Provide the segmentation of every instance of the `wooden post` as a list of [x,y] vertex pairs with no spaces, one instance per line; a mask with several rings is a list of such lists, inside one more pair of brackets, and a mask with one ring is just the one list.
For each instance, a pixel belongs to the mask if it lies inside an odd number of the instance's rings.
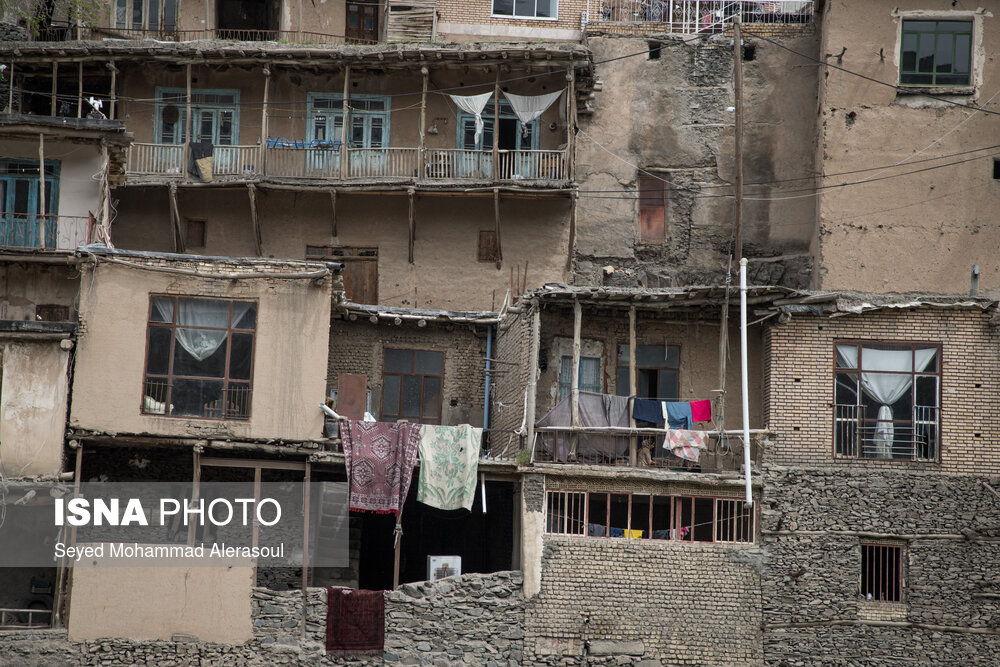
[[493,139],[492,144],[492,176],[494,181],[500,180],[501,176],[500,172],[498,139],[499,135],[499,110],[500,104],[499,100],[500,88],[499,84],[501,66],[497,64],[494,93],[494,122],[492,136]]
[[12,58],[10,66],[10,73],[8,81],[8,113],[14,113],[13,103],[14,93],[14,82],[15,64]]
[[[79,497],[82,471],[83,443],[78,443],[76,451],[76,458],[74,471],[74,492],[73,497]],[[65,588],[64,605],[66,612],[63,616],[65,622],[64,625],[68,626],[70,603],[72,591],[73,568],[67,568]],[[77,539],[77,526],[71,528],[69,541],[71,546],[75,546]]]
[[348,143],[350,120],[349,95],[351,69],[349,65],[345,66],[342,107],[342,131],[340,151],[340,178],[348,178],[349,154]]
[[529,350],[528,369],[528,382],[525,420],[526,426],[527,446],[531,452],[531,460],[534,460],[535,413],[536,407],[537,391],[538,360],[540,345],[540,308],[537,298],[531,302],[532,321],[530,334],[531,338]]
[[269,136],[268,121],[268,107],[271,72],[269,66],[264,66],[263,73],[265,78],[264,83],[261,125],[261,132],[260,155],[259,161],[261,165],[261,176],[267,173],[266,161],[267,157],[267,141]]
[[[633,304],[629,310],[629,395],[634,398],[637,392],[636,345],[636,309]],[[629,444],[629,465],[635,467],[637,463],[637,459],[638,441],[637,436],[631,436]],[[630,427],[635,428],[635,420],[632,416],[633,410],[629,408]]]
[[53,59],[52,66],[51,99],[51,116],[55,117],[57,114],[57,88],[58,66],[58,61]]
[[567,262],[566,269],[571,276],[573,270],[576,238],[576,230],[577,206],[579,195],[578,189],[574,189],[570,198],[570,222],[568,248]]
[[426,132],[426,112],[429,71],[426,65],[421,67],[422,81],[421,107],[420,116],[420,151],[419,178],[426,178],[426,167],[427,167],[425,138]]
[[402,508],[400,508],[400,514],[397,514],[397,521],[394,530],[394,555],[393,578],[393,590],[397,589],[399,586],[400,560],[402,532],[401,525],[401,514]]
[[[193,465],[192,490],[192,503],[196,504],[200,496],[201,467],[199,446],[192,449],[193,455],[192,461]],[[188,546],[194,546],[196,534],[196,522],[191,522],[188,529],[188,533],[187,542]]]
[[78,64],[78,95],[77,118],[82,118],[83,86],[83,63],[81,60]]
[[250,203],[251,220],[253,229],[256,253],[258,257],[262,257],[262,244],[261,231],[258,218],[258,213],[256,203],[256,186],[252,183],[247,184]]
[[180,222],[179,209],[177,201],[177,187],[175,183],[170,183],[169,188],[169,195],[170,211],[173,224],[174,234],[174,252],[185,253],[183,237],[181,233]]
[[734,86],[735,108],[735,246],[733,268],[734,272],[738,272],[739,261],[742,257],[743,172],[743,138],[742,65],[741,16],[737,14],[734,18]]
[[189,161],[192,124],[192,110],[191,106],[192,98],[192,74],[191,63],[186,65],[186,106],[185,135],[183,139],[182,164],[181,171],[186,175]]
[[[571,385],[571,428],[579,427],[579,382],[581,345],[582,311],[581,305],[578,299],[574,299],[573,306],[574,317]],[[569,456],[569,461],[575,461],[577,457],[578,441],[578,434],[574,431],[571,437],[571,448]]]
[[338,233],[337,216],[337,189],[330,189],[329,191],[332,213],[331,240],[331,244],[335,245],[337,242]]
[[204,5],[204,13],[205,39],[211,39],[211,31],[212,31],[210,19],[210,0],[204,0],[203,7]]
[[111,72],[110,95],[110,106],[108,118],[112,120],[116,119],[116,103],[117,99],[116,92],[116,82],[118,70],[114,61],[112,61],[107,65]]
[[302,612],[301,635],[304,639],[306,635],[308,613],[308,587],[310,532],[310,504],[311,482],[311,463],[306,460],[304,473],[303,498],[303,515],[304,519],[303,532],[302,595]]
[[38,222],[40,241],[40,245],[43,250],[46,247],[45,220],[47,209],[47,205],[45,187],[46,180],[44,140],[44,134],[39,132],[39,146],[38,150],[39,160],[39,179],[38,212],[39,210]]
[[[102,154],[102,184],[103,188],[102,195],[103,203],[102,201],[101,224],[104,229],[105,242],[110,241],[110,159],[108,147],[106,142],[103,139],[101,144]],[[94,241],[94,238],[88,238],[88,242]]]
[[303,14],[302,9],[303,3],[301,0],[297,3],[298,7],[298,34],[299,42],[302,42],[303,32]]
[[567,109],[566,113],[567,129],[567,178],[572,181],[575,180],[575,133],[574,135],[576,106],[575,95],[575,68],[572,67],[567,70]]
[[415,192],[414,188],[409,188],[407,192],[409,203],[408,226],[408,261],[410,265],[414,263],[415,224]]
[[502,243],[501,228],[500,205],[500,194],[498,186],[493,188],[494,199],[495,229],[497,255],[496,262],[496,268],[500,269],[502,265]]

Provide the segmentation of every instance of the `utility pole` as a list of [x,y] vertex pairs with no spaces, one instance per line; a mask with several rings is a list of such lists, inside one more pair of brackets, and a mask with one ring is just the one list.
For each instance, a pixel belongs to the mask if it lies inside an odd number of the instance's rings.
[[734,18],[734,81],[735,113],[735,239],[733,267],[736,271],[742,256],[743,176],[743,96],[742,65],[743,59],[742,52],[741,17],[738,12]]

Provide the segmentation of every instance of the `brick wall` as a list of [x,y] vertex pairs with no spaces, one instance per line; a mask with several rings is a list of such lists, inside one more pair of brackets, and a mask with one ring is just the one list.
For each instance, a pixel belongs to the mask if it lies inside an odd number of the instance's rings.
[[940,463],[862,460],[837,462],[842,466],[919,469],[956,473],[1000,474],[1000,415],[996,401],[1000,391],[1000,336],[990,324],[990,314],[977,309],[881,311],[832,319],[796,315],[789,323],[769,328],[766,339],[770,363],[766,382],[767,422],[778,439],[767,459],[772,463],[814,465],[830,462],[833,453],[834,341],[841,340],[915,341],[941,343],[941,445]]
[[495,371],[492,376],[491,403],[491,426],[497,434],[494,451],[501,451],[510,456],[514,456],[521,446],[516,437],[508,443],[510,432],[520,427],[524,414],[524,393],[528,383],[528,363],[530,348],[531,316],[526,314],[509,314],[499,326],[495,328],[494,357],[499,361],[494,365]]
[[587,0],[552,0],[558,9],[558,20],[498,18],[492,16],[493,0],[437,0],[438,23],[450,23],[542,29],[580,30],[582,13],[587,10]]
[[331,332],[328,371],[328,390],[337,389],[337,374],[342,373],[364,374],[368,379],[368,387],[372,393],[372,412],[377,418],[380,410],[384,349],[391,348],[435,350],[444,353],[444,372],[442,398],[442,423],[482,425],[485,372],[485,333],[471,331],[468,327],[430,323],[421,328],[412,323],[405,323],[399,326],[384,323],[374,324],[363,320],[351,321],[335,318],[331,322]]

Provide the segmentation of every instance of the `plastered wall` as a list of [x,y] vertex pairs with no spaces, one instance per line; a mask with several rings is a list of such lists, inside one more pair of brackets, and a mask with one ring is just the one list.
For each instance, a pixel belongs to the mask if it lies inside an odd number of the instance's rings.
[[0,263],[0,293],[3,297],[0,301],[0,320],[34,320],[36,316],[36,306],[41,305],[57,305],[66,306],[69,310],[70,319],[74,319],[77,304],[79,287],[79,273],[75,267],[55,265],[16,263]]
[[[969,289],[971,266],[980,265],[982,290],[993,293],[1000,289],[1000,265],[993,250],[1000,241],[994,220],[1000,193],[1000,183],[993,178],[993,161],[986,152],[969,152],[991,144],[996,117],[918,95],[908,95],[843,72],[829,71],[820,77],[821,110],[817,159],[821,173],[832,175],[863,168],[870,171],[842,177],[831,176],[824,183],[872,181],[822,192],[817,198],[818,226],[814,249],[820,270],[815,286],[825,289],[852,289],[883,292],[908,290],[942,293],[962,293]],[[861,2],[837,0],[825,4],[821,53],[844,54],[833,62],[852,72],[893,85],[899,81],[900,21],[906,17],[974,21],[972,92],[947,98],[961,105],[984,106],[1000,84],[991,63],[1000,46],[1000,31],[995,4],[963,5],[944,0],[931,0],[907,7],[884,0]],[[915,170],[961,162],[955,165],[904,175]]]
[[[468,195],[416,196],[416,227],[413,264],[408,263],[408,199],[404,192],[369,194],[339,193],[337,199],[337,236],[333,236],[333,213],[328,193],[271,190],[259,187],[257,201],[264,256],[304,259],[307,245],[378,248],[378,302],[383,305],[456,310],[498,310],[511,283],[512,269],[525,276],[528,289],[550,281],[565,281],[569,239],[570,201],[564,197],[515,198],[502,195],[500,205],[503,264],[478,261],[479,230],[494,230],[494,199]],[[248,194],[241,188],[218,191],[203,189],[180,189],[177,203],[181,217],[206,220],[206,246],[188,251],[216,255],[252,256],[255,252]],[[163,251],[173,251],[167,188],[130,188],[118,191],[120,218],[112,227],[112,239],[121,248]]]
[[[92,177],[102,171],[100,147],[93,144],[81,144],[54,140],[47,138],[44,145],[44,154],[47,165],[50,161],[58,161],[58,209],[54,208],[51,202],[47,202],[46,211],[50,213],[56,212],[61,216],[81,216],[86,218],[89,212],[98,213],[98,202],[100,194],[100,181]],[[37,141],[29,141],[4,139],[0,157],[5,158],[23,158],[33,162],[36,167],[39,159],[39,145]]]
[[6,476],[55,475],[62,471],[63,453],[63,438],[67,405],[68,385],[67,366],[70,352],[60,347],[59,341],[29,342],[0,340],[0,362],[2,366],[2,384],[0,388],[0,468]]
[[[315,406],[324,397],[331,297],[329,278],[319,287],[311,281],[262,278],[239,280],[206,279],[145,271],[139,268],[105,264],[84,271],[80,310],[81,329],[74,378],[70,426],[114,433],[141,433],[195,437],[220,437],[303,440],[322,436],[322,414]],[[251,416],[247,421],[173,418],[140,414],[145,362],[147,324],[152,293],[251,299],[258,303],[254,350]],[[303,265],[257,264],[236,261],[224,263],[198,262],[173,264],[184,268],[215,272],[269,271],[286,273],[303,270]],[[107,374],[108,365],[113,363],[117,373]]]
[[[688,43],[678,37],[660,41],[615,37],[588,38],[602,89],[594,94],[594,114],[581,117],[577,144],[577,178],[580,188],[574,281],[580,284],[607,284],[661,286],[722,283],[734,228],[733,184],[735,180],[734,113],[726,109],[734,106],[732,40],[721,35]],[[750,260],[749,283],[808,287],[811,275],[809,252],[815,216],[815,203],[810,197],[778,200],[779,187],[749,185],[811,175],[813,169],[816,107],[816,72],[774,44],[748,39],[755,46],[754,59],[744,63],[744,179],[747,186],[743,222],[743,250]],[[665,179],[667,186],[664,241],[640,244],[636,191],[637,167]],[[782,39],[783,46],[814,55],[819,40],[812,32]],[[658,60],[641,55],[661,43]],[[617,271],[605,276],[602,267],[610,265]]]

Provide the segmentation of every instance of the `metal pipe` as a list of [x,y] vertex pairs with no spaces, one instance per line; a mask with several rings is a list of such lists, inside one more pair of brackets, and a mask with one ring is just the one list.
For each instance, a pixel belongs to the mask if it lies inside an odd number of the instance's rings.
[[486,367],[485,365],[486,376],[484,394],[483,425],[484,430],[489,429],[490,383],[490,375],[492,368],[492,349],[493,325],[487,325],[486,354]]
[[747,305],[747,258],[740,258],[740,265],[741,337],[742,414],[743,420],[744,458],[746,493],[746,502],[748,506],[752,506],[753,500],[752,495],[751,476],[750,441],[749,410],[748,383]]

